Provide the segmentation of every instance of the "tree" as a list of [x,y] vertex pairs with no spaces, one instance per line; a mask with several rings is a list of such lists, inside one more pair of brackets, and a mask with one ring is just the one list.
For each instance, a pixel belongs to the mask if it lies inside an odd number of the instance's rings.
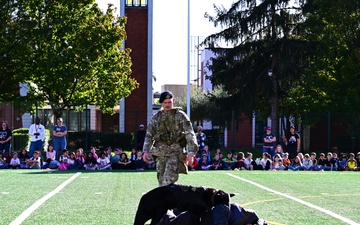
[[26,47],[20,43],[18,38],[16,38],[20,36],[19,28],[13,19],[13,14],[16,9],[16,5],[15,1],[7,0],[9,1],[0,1],[0,43],[0,102],[5,101],[12,101],[16,100],[19,96],[19,83],[23,81],[23,78],[19,76],[19,71],[21,71],[21,67],[19,65],[20,58],[22,54],[22,50]]
[[[212,65],[208,65],[212,71],[212,75],[208,77],[214,85],[223,85],[229,96],[222,106],[225,109],[235,111],[240,118],[242,111],[250,117],[254,111],[262,111],[265,118],[271,116],[273,132],[278,132],[279,108],[283,99],[287,97],[291,88],[297,84],[301,77],[303,69],[308,66],[308,54],[312,52],[309,43],[298,38],[298,25],[303,22],[300,6],[290,5],[291,0],[275,0],[269,1],[241,0],[232,4],[231,8],[227,9],[214,6],[216,12],[216,16],[205,15],[216,27],[220,26],[223,30],[206,38],[203,44],[215,53],[216,57],[212,58]],[[226,42],[227,47],[222,47],[221,42]]]
[[[191,92],[190,100],[191,104],[191,113],[190,111],[192,121],[199,121],[208,120],[213,122],[211,123],[217,124],[222,127],[226,127],[224,126],[231,121],[231,111],[228,111],[221,108],[219,102],[226,100],[228,96],[226,92],[222,87],[215,87],[214,90],[208,92],[204,92],[200,87]],[[176,103],[185,111],[186,109],[186,102],[180,102],[182,101]]]
[[90,103],[99,107],[104,113],[112,113],[118,100],[129,95],[138,85],[136,81],[130,77],[131,69],[130,49],[123,49],[122,43],[126,38],[125,28],[126,18],[114,17],[115,9],[111,4],[104,14],[93,0],[75,1],[61,0],[57,1],[43,0],[32,0],[28,1],[22,1],[18,3],[14,20],[20,28],[22,35],[15,38],[26,47],[21,58],[22,70],[20,74],[28,86],[28,98],[40,102],[45,102],[51,106],[56,116],[61,116],[61,110],[71,106],[83,108]]

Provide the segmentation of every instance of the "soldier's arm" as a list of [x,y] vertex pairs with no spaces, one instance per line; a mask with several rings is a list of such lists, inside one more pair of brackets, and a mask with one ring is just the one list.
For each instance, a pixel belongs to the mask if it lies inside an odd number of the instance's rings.
[[154,133],[156,132],[155,127],[156,121],[155,114],[152,119],[150,121],[147,128],[145,137],[143,147],[143,152],[149,152],[152,147],[153,147],[154,143]]
[[183,112],[182,113],[182,121],[183,129],[186,139],[188,147],[188,153],[190,156],[194,156],[198,150],[198,145],[195,133],[191,122],[187,115]]

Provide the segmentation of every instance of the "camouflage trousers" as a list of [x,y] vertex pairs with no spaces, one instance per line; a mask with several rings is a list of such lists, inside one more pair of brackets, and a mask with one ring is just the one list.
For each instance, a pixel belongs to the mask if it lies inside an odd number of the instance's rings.
[[179,159],[177,155],[174,155],[170,156],[158,156],[157,155],[156,160],[157,179],[158,179],[159,186],[164,186],[169,184],[174,183],[178,180],[179,175],[178,170],[178,163]]

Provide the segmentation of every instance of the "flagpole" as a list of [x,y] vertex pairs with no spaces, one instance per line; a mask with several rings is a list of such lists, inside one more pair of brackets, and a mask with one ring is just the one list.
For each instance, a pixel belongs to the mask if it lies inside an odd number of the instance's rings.
[[188,12],[187,25],[187,114],[190,119],[190,0],[188,0],[187,7],[188,5],[187,14]]

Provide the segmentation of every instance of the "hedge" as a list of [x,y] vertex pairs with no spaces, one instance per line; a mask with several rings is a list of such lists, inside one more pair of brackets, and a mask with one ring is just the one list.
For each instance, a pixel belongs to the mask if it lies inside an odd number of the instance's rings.
[[[131,149],[134,137],[134,133],[127,133],[105,132],[97,132],[89,131],[88,134],[88,147],[93,146],[97,149],[103,149],[109,146],[113,148],[120,147],[124,149]],[[69,131],[67,137],[67,149],[74,151],[79,148],[83,148],[87,152],[86,145],[86,132],[84,131],[77,132]]]

